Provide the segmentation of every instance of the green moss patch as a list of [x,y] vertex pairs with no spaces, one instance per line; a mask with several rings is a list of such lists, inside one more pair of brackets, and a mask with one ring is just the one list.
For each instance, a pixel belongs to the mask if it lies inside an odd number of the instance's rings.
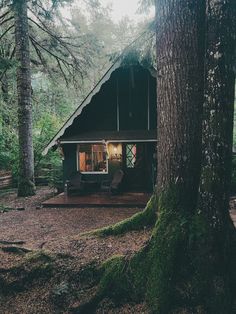
[[157,217],[157,199],[156,195],[153,195],[142,212],[137,213],[131,217],[124,220],[116,224],[106,227],[99,229],[86,233],[87,234],[96,235],[101,237],[105,236],[114,235],[120,235],[130,231],[141,230],[147,227],[153,226],[155,224]]

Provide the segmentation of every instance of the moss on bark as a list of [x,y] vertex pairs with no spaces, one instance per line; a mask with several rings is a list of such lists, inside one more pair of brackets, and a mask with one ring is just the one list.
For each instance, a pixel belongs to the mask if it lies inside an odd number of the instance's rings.
[[[168,193],[159,198],[159,214],[149,242],[144,248],[129,258],[122,256],[116,256],[106,261],[100,268],[100,282],[95,296],[86,304],[78,308],[78,313],[87,313],[88,309],[92,311],[104,297],[108,297],[118,304],[129,301],[137,302],[146,301],[151,313],[165,314],[170,313],[184,313],[231,314],[235,309],[235,299],[233,287],[236,273],[234,265],[236,260],[235,239],[235,231],[226,222],[224,230],[216,230],[211,228],[208,220],[201,212],[193,213],[184,210],[176,212],[176,197],[167,199]],[[220,243],[217,241],[221,238]]]
[[146,227],[150,227],[154,225],[156,221],[157,217],[157,199],[156,195],[153,195],[148,202],[144,210],[134,215],[133,216],[115,224],[86,233],[84,234],[88,234],[100,236],[100,237],[112,235],[120,235],[130,231],[143,229]]

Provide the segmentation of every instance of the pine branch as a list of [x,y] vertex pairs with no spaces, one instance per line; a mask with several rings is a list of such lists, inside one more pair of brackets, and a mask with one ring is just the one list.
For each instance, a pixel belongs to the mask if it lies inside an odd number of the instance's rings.
[[[54,39],[60,43],[64,48],[64,45],[68,45],[76,48],[80,48],[84,45],[90,41],[88,41],[80,45],[77,45],[63,40],[66,39],[70,39],[73,37],[65,36],[67,37],[59,36],[57,35],[52,33],[42,21],[35,15],[43,26],[42,26],[35,21],[29,17],[28,16],[28,20],[29,20],[34,24],[40,29],[49,35]],[[76,37],[74,38],[78,38],[80,37]],[[31,12],[33,13],[32,10]]]
[[0,26],[4,25],[5,23],[15,18],[12,16],[6,19],[1,22],[0,21]]
[[3,32],[3,33],[0,37],[0,42],[2,38],[14,27],[14,24],[12,25],[5,30],[5,32]]
[[69,84],[66,76],[62,68],[61,64],[59,60],[57,60],[57,63],[59,67],[65,81],[67,86],[67,88]]
[[6,12],[1,15],[0,18],[1,19],[8,15],[11,11],[10,10]]
[[[41,5],[37,2],[36,5],[38,8],[44,12],[45,16],[50,16],[50,12],[46,9],[43,7],[42,2]],[[27,8],[33,13],[29,7]]]
[[[10,56],[9,60],[13,60],[12,59],[15,54],[16,47],[14,45],[14,47]],[[1,82],[8,69],[8,67],[6,67],[4,71],[2,73],[0,77],[0,80]]]
[[30,41],[40,61],[42,66],[46,69],[46,70],[50,75],[48,68],[47,63],[42,54],[40,50],[34,42],[30,36]]
[[60,60],[61,62],[65,63],[69,66],[73,67],[73,65],[74,64],[70,63],[64,59],[63,59],[57,55],[52,52],[42,45],[31,36],[29,36],[36,45],[45,51],[50,55],[56,59]]
[[36,26],[49,35],[53,38],[59,41],[59,38],[55,35],[50,32],[45,26],[43,27],[35,21],[29,17],[28,16],[28,20],[29,20],[36,25]]
[[75,64],[78,64],[78,61],[74,54],[68,46],[60,37],[55,34],[52,33],[48,28],[44,22],[43,24],[43,22],[30,8],[30,10],[42,25],[42,26],[37,23],[37,22],[30,18],[27,18],[38,27],[49,35],[59,43],[60,43],[60,45],[66,49],[66,50],[70,55],[73,59]]

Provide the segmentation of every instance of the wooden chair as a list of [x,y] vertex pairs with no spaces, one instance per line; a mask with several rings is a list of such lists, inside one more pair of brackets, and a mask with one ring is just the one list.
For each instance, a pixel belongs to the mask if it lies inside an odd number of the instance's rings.
[[120,169],[114,173],[114,175],[112,181],[102,181],[101,186],[101,190],[104,191],[108,191],[112,194],[117,194],[121,191],[123,176],[124,178],[124,172]]
[[82,176],[81,172],[78,171],[77,173],[73,175],[70,179],[65,182],[65,194],[68,196],[72,194],[83,194],[85,190],[85,182],[82,178]]

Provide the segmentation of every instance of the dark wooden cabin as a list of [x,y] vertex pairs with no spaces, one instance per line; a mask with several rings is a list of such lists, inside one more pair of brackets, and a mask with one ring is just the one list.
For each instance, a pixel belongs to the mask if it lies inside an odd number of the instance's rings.
[[150,71],[137,63],[130,65],[117,61],[108,71],[97,85],[80,105],[44,150],[44,155],[52,147],[56,145],[61,147],[64,155],[63,166],[64,180],[70,178],[72,174],[79,170],[84,175],[85,179],[100,182],[111,179],[114,173],[118,169],[122,169],[124,173],[123,186],[124,190],[131,191],[151,191],[154,185],[156,173],[156,122],[156,77]]

